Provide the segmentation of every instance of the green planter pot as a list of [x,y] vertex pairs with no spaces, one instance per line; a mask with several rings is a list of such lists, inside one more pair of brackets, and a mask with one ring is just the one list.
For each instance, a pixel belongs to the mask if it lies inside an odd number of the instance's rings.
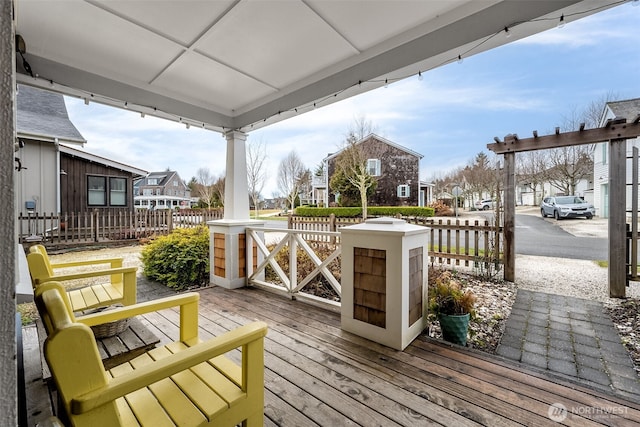
[[469,321],[470,317],[470,314],[460,315],[448,315],[440,314],[438,319],[440,323],[443,336],[445,340],[462,346],[466,346]]

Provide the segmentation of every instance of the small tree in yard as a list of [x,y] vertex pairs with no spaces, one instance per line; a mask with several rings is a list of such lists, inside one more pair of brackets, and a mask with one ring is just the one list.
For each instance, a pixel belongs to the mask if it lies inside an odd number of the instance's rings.
[[266,180],[266,161],[267,157],[264,143],[262,141],[258,141],[251,144],[247,144],[247,177],[249,194],[254,205],[256,219],[259,215],[259,201],[260,195],[264,187]]
[[210,209],[212,205],[215,191],[214,188],[215,177],[213,176],[208,168],[199,168],[196,173],[196,177],[192,178],[193,186],[196,191],[196,193],[202,202]]
[[363,220],[367,219],[367,198],[375,189],[377,182],[375,178],[370,174],[367,168],[367,158],[356,143],[375,131],[375,126],[364,116],[359,116],[354,118],[353,122],[350,126],[347,133],[344,147],[342,151],[336,159],[336,164],[335,171],[330,178],[330,188],[340,193],[341,203],[343,205],[353,203],[354,193],[359,195]]
[[343,191],[347,190],[345,182],[354,187],[359,192],[363,220],[367,219],[367,196],[370,190],[375,189],[376,180],[369,172],[367,168],[367,160],[354,139],[347,140],[347,145],[339,155],[336,160],[336,171],[331,179],[331,187],[339,191]]
[[281,160],[278,171],[277,181],[279,190],[283,193],[289,203],[292,211],[295,207],[295,202],[299,195],[301,185],[307,171],[307,170],[295,151],[291,151],[288,156]]

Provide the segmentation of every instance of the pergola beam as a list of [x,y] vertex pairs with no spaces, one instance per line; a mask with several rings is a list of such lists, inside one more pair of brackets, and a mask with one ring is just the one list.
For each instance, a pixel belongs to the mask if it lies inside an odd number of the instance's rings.
[[608,277],[610,297],[625,298],[627,268],[626,241],[627,237],[626,228],[626,140],[638,137],[640,133],[640,113],[629,122],[624,118],[609,119],[604,126],[596,129],[585,130],[582,123],[578,131],[562,133],[558,127],[552,135],[539,137],[537,131],[533,131],[533,138],[521,139],[515,134],[507,135],[502,142],[495,136],[495,143],[487,144],[487,148],[497,154],[503,154],[505,162],[504,185],[504,238],[505,242],[504,255],[504,280],[515,281],[515,153],[536,150],[608,142],[610,157],[609,170],[609,263]]
[[503,154],[511,152],[521,152],[570,146],[588,144],[593,144],[618,139],[629,139],[637,137],[640,133],[640,115],[627,123],[625,119],[614,119],[609,125],[604,127],[586,130],[581,130],[562,133],[558,130],[554,134],[538,137],[536,131],[533,138],[519,139],[517,135],[513,134],[505,136],[504,141],[487,144],[487,148],[491,151],[497,154]]

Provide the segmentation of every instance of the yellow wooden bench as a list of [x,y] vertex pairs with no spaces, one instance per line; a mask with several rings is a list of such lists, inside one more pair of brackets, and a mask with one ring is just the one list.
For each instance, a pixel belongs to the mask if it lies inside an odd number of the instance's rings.
[[[116,258],[60,263],[52,264],[44,246],[40,245],[30,247],[27,259],[34,289],[41,284],[51,281],[63,281],[108,276],[109,282],[96,284],[66,291],[71,302],[73,311],[82,311],[90,308],[107,306],[119,303],[130,305],[136,303],[136,267],[122,267],[122,258]],[[109,267],[98,270],[85,270],[77,273],[67,274],[55,274],[56,269],[75,267],[89,267],[108,263]]]
[[[240,424],[250,427],[263,425],[264,391],[264,338],[268,329],[264,322],[254,322],[204,342],[198,339],[198,293],[189,293],[111,310],[76,319],[70,309],[70,304],[60,284],[51,282],[36,289],[36,302],[49,335],[45,343],[45,357],[50,368],[60,397],[72,426],[106,426],[234,426]],[[180,340],[155,349],[124,364],[107,371],[103,367],[93,335],[89,326],[177,306],[180,307]],[[241,348],[241,363],[237,364],[224,354]]]

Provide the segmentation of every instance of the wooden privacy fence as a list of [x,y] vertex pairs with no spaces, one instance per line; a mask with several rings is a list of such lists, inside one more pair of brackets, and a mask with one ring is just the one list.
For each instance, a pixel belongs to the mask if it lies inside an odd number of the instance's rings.
[[187,228],[196,227],[211,220],[222,218],[222,212],[218,210],[182,210],[178,211],[164,210],[97,210],[89,212],[56,214],[52,213],[32,213],[19,215],[19,242],[68,243],[85,243],[128,240],[144,238],[156,235],[165,235],[175,228]]
[[[463,265],[468,266],[473,263],[491,264],[495,265],[503,263],[503,227],[494,225],[489,221],[447,220],[417,217],[404,217],[403,219],[412,224],[430,227],[429,240],[429,255],[432,263]],[[301,231],[310,231],[302,236],[308,243],[317,239],[331,239],[330,243],[339,243],[339,235],[319,235],[314,232],[335,232],[344,226],[357,224],[362,222],[362,218],[336,218],[333,214],[329,217],[303,217],[290,215],[288,219],[288,228]]]

